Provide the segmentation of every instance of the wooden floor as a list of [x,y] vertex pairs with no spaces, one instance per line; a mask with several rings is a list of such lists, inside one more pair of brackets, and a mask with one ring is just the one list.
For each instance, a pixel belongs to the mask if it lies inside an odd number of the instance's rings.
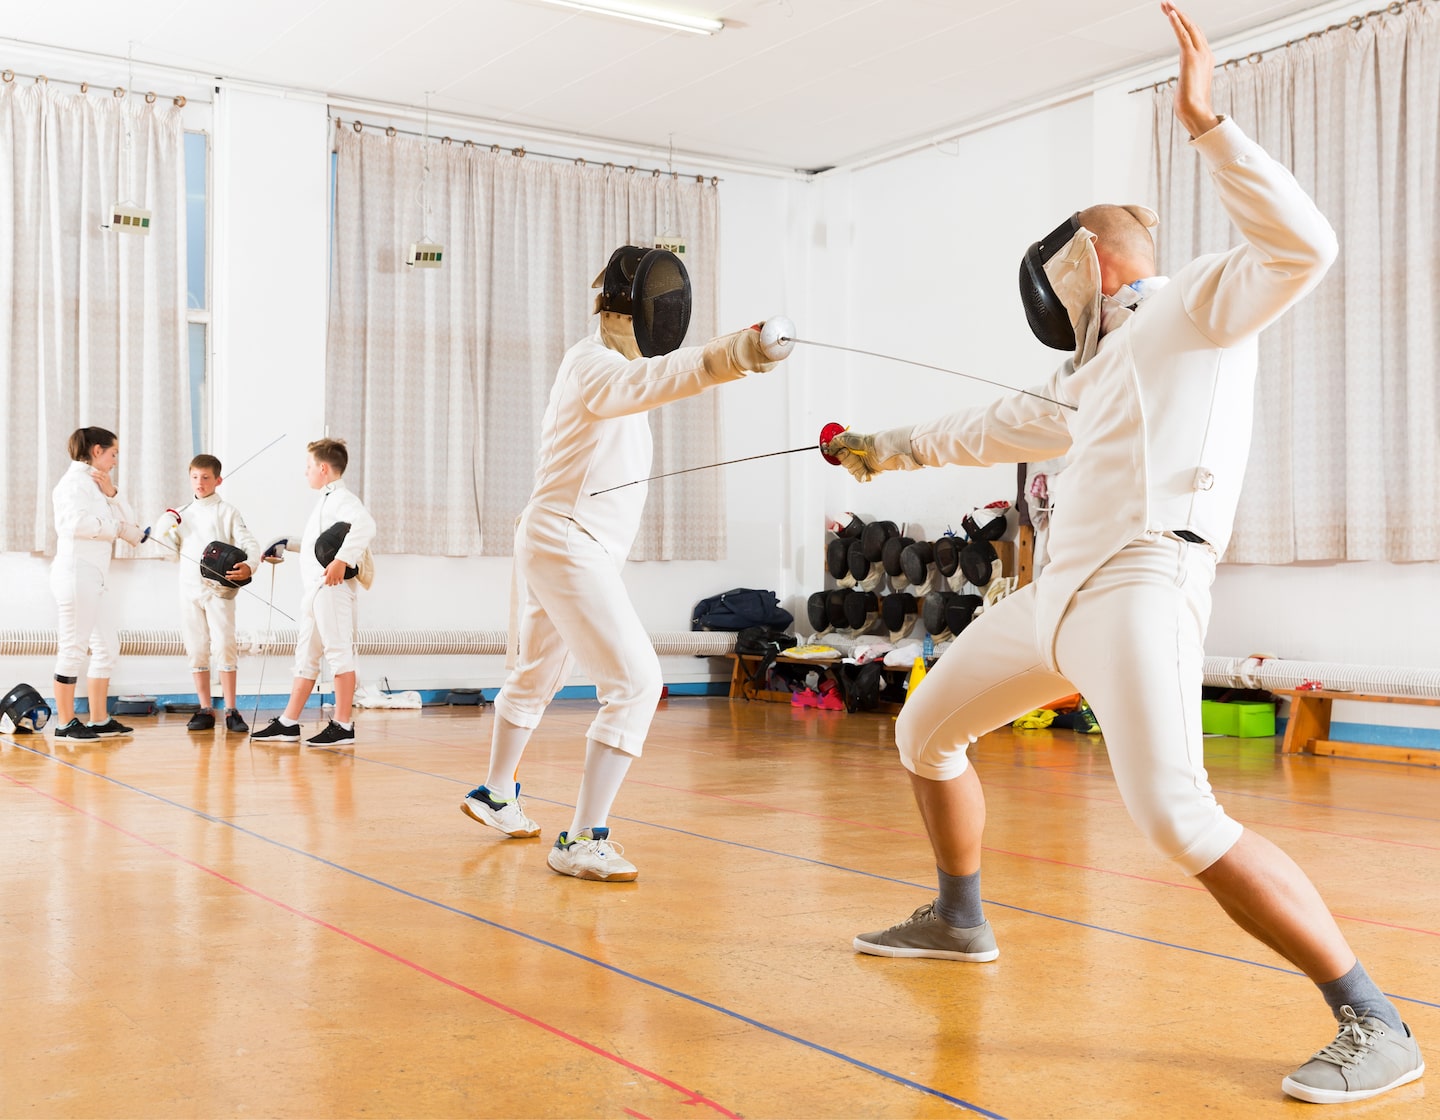
[[[852,935],[897,921],[933,895],[934,867],[892,745],[892,719],[715,699],[666,701],[611,818],[613,835],[642,870],[638,883],[602,885],[559,877],[546,868],[546,847],[569,822],[593,703],[558,702],[535,737],[520,776],[541,840],[507,840],[466,819],[457,806],[483,766],[491,710],[360,713],[358,746],[345,752],[259,746],[237,736],[187,734],[183,715],[139,718],[135,737],[70,749],[45,737],[0,739],[0,1113],[7,1117],[932,1117],[1300,1117],[1317,1111],[1281,1095],[1279,1080],[1335,1031],[1314,988],[1234,928],[1205,894],[1139,842],[1116,795],[1101,740],[1067,732],[995,733],[973,751],[990,799],[984,894],[1002,951],[994,964],[891,960],[853,953]],[[1374,762],[1276,757],[1272,739],[1209,741],[1212,780],[1232,815],[1285,846],[1316,878],[1358,952],[1432,1055],[1440,1057],[1440,773]],[[1421,1082],[1336,1115],[1440,1116],[1440,1083]]]

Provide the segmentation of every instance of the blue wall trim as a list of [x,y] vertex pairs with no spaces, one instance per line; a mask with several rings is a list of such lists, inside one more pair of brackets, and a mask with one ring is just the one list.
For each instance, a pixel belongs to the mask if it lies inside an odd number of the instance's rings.
[[[1376,724],[1332,722],[1330,730],[1330,740],[1335,741],[1396,746],[1411,749],[1440,750],[1440,729],[1428,728],[1414,728]],[[1277,734],[1283,735],[1288,719],[1277,719]]]

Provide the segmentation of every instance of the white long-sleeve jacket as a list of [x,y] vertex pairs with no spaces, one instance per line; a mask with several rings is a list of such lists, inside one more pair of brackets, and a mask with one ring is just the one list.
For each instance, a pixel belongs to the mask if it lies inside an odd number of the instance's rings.
[[1188,529],[1224,553],[1231,534],[1250,447],[1259,332],[1317,285],[1338,253],[1331,226],[1287,170],[1228,120],[1191,142],[1206,162],[1223,205],[1246,241],[1231,251],[1197,258],[1141,303],[1132,317],[1102,339],[1099,352],[1076,371],[1069,360],[1036,393],[1075,405],[1074,412],[1020,393],[913,427],[908,433],[912,457],[922,465],[1028,462],[1066,454],[1069,466],[1053,481],[1048,565],[1037,583],[1037,624],[1047,656],[1053,656],[1053,635],[1074,593],[1107,560],[1141,535]]
[[627,556],[639,526],[648,487],[642,483],[591,497],[594,492],[647,477],[651,469],[653,446],[646,411],[667,403],[696,395],[714,386],[746,375],[715,350],[708,358],[705,347],[686,347],[658,357],[629,359],[604,345],[598,332],[568,349],[557,373],[542,424],[538,470],[527,510],[540,510],[573,520],[619,560]]
[[121,498],[107,498],[93,479],[89,463],[72,462],[52,492],[52,499],[57,540],[56,560],[81,559],[108,573],[114,542],[121,533],[122,524],[135,522],[127,504]]
[[316,540],[322,532],[338,522],[347,522],[351,526],[336,557],[357,568],[376,535],[376,523],[357,495],[348,489],[343,479],[338,479],[321,489],[320,497],[307,522],[300,547],[301,579],[306,588],[323,584],[325,570],[315,556]]
[[203,498],[197,498],[180,511],[180,523],[174,530],[180,541],[180,585],[184,594],[193,595],[206,586],[224,598],[233,598],[239,592],[202,576],[200,561],[206,547],[217,540],[243,548],[252,574],[259,571],[261,560],[260,546],[237,510],[215,493]]

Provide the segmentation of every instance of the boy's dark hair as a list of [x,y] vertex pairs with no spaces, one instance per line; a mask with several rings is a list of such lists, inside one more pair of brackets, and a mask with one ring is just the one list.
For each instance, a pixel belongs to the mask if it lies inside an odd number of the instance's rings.
[[97,445],[107,450],[117,442],[117,437],[112,431],[98,427],[83,427],[75,430],[68,439],[68,450],[72,460],[86,463],[90,461],[91,448]]
[[310,442],[307,446],[307,450],[317,462],[328,464],[336,475],[343,475],[348,465],[348,453],[344,440],[326,438]]
[[222,463],[216,456],[202,453],[194,457],[189,465],[189,469],[209,470],[218,480],[222,475]]

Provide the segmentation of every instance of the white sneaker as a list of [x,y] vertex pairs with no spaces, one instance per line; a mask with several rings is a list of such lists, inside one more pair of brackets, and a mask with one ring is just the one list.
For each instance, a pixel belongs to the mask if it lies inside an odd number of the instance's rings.
[[482,785],[468,793],[461,806],[463,813],[480,823],[485,824],[513,838],[526,838],[539,836],[540,827],[524,813],[519,797],[503,802],[493,798],[487,788]]
[[628,882],[637,879],[638,869],[623,857],[623,850],[610,842],[608,827],[583,830],[572,842],[563,831],[548,854],[548,864],[555,872],[587,880],[611,882]]

